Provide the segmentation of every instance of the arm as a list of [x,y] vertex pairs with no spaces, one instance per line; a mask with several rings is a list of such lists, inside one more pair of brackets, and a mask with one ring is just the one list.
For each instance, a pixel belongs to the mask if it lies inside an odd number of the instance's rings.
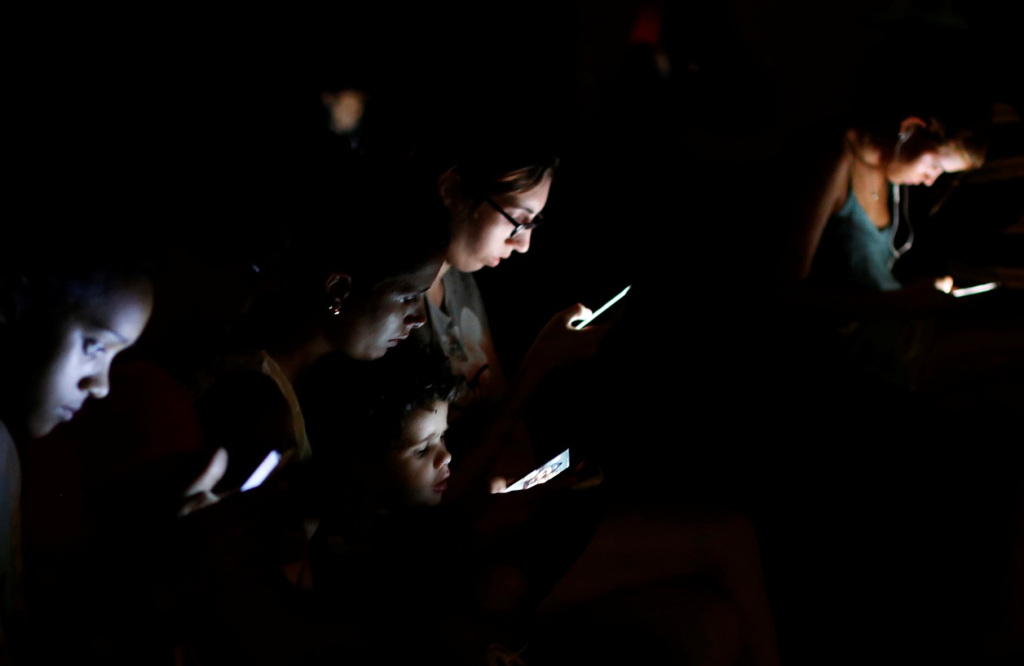
[[452,496],[457,496],[472,486],[477,490],[490,488],[486,476],[496,473],[518,475],[532,470],[536,463],[531,450],[521,451],[515,459],[525,465],[524,469],[495,469],[496,464],[508,450],[525,440],[516,436],[524,426],[522,422],[522,413],[532,395],[555,368],[592,358],[610,325],[593,325],[577,331],[570,322],[590,315],[590,310],[579,303],[556,314],[542,329],[525,355],[516,374],[506,388],[478,422],[477,445],[458,465],[458,474],[452,476],[453,482],[458,476],[458,482],[450,485]]
[[813,164],[807,186],[797,191],[797,206],[786,235],[780,259],[778,279],[783,289],[791,288],[809,276],[814,257],[829,218],[840,208],[848,193],[852,157],[843,144],[821,160]]
[[938,281],[929,277],[903,288],[887,268],[870,261],[870,252],[857,245],[842,248],[847,260],[860,267],[857,282],[862,282],[862,287],[816,284],[808,280],[827,225],[848,199],[854,155],[845,142],[832,158],[825,161],[796,208],[791,229],[783,249],[778,294],[783,305],[808,314],[858,321],[926,316],[951,307],[956,299],[940,290]]

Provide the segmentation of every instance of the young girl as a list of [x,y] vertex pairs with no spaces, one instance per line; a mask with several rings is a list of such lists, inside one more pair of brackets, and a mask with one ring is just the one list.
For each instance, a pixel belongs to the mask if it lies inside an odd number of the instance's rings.
[[110,391],[110,370],[113,359],[136,342],[147,325],[153,306],[153,276],[148,264],[123,246],[111,247],[107,237],[98,243],[78,239],[72,244],[55,238],[37,239],[7,243],[0,265],[0,340],[7,351],[0,373],[0,578],[0,655],[16,659],[26,611],[21,597],[20,502],[21,469],[19,450],[73,418],[90,398],[105,398]]
[[[912,263],[920,240],[929,233],[923,208],[910,206],[910,199],[929,196],[923,189],[952,182],[950,175],[981,168],[986,156],[993,110],[991,91],[986,89],[984,71],[972,71],[970,60],[958,49],[930,56],[927,63],[911,75],[897,75],[903,61],[942,43],[970,43],[970,33],[905,22],[881,31],[852,86],[853,97],[842,125],[816,139],[829,155],[805,181],[814,184],[797,200],[791,232],[782,255],[784,304],[798,318],[780,341],[808,359],[809,384],[833,380],[837,386],[853,386],[854,398],[862,387],[902,395],[919,394],[991,372],[995,365],[956,320],[977,306],[978,300],[956,298],[949,294],[954,282],[944,262]],[[1001,335],[984,346],[1015,353],[1013,335]],[[970,354],[971,364],[957,364],[954,357]],[[959,369],[968,365],[986,370],[965,374]],[[814,377],[823,368],[824,377]]]

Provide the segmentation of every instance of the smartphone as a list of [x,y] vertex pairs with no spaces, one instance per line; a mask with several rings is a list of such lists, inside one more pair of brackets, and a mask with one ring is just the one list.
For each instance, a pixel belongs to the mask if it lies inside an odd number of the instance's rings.
[[259,486],[277,466],[281,459],[281,454],[275,450],[269,453],[255,470],[243,484],[240,490],[245,491]]
[[501,492],[509,492],[527,489],[534,486],[542,484],[553,478],[570,467],[570,454],[569,449],[567,449],[540,467],[534,470],[511,485]]
[[631,287],[631,285],[626,287],[620,292],[595,311],[587,318],[573,321],[571,324],[575,329],[580,330],[589,324],[600,315],[625,296]]
[[999,283],[994,281],[971,286],[952,289],[950,293],[955,297],[961,297],[985,292],[990,291],[998,287]]

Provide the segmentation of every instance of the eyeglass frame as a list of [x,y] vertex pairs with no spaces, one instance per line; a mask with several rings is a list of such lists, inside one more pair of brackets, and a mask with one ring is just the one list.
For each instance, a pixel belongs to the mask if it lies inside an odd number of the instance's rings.
[[530,222],[519,222],[508,213],[490,196],[486,195],[483,199],[510,223],[515,227],[509,236],[510,239],[516,237],[520,232],[532,230],[541,225],[544,221],[543,213],[537,213]]

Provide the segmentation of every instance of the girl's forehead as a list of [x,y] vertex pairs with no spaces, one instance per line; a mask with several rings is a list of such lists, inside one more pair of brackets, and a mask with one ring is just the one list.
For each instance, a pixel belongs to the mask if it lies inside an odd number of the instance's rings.
[[436,401],[430,405],[414,408],[406,417],[402,426],[402,445],[407,446],[416,444],[431,436],[442,435],[447,428],[448,402]]
[[539,212],[546,204],[549,197],[552,183],[552,176],[550,170],[544,176],[540,182],[524,190],[520,190],[502,195],[499,195],[493,198],[506,203],[512,203],[529,208],[535,212]]
[[948,173],[955,173],[969,170],[976,167],[975,160],[963,149],[957,145],[947,143],[940,146],[936,151],[938,160],[944,171]]

